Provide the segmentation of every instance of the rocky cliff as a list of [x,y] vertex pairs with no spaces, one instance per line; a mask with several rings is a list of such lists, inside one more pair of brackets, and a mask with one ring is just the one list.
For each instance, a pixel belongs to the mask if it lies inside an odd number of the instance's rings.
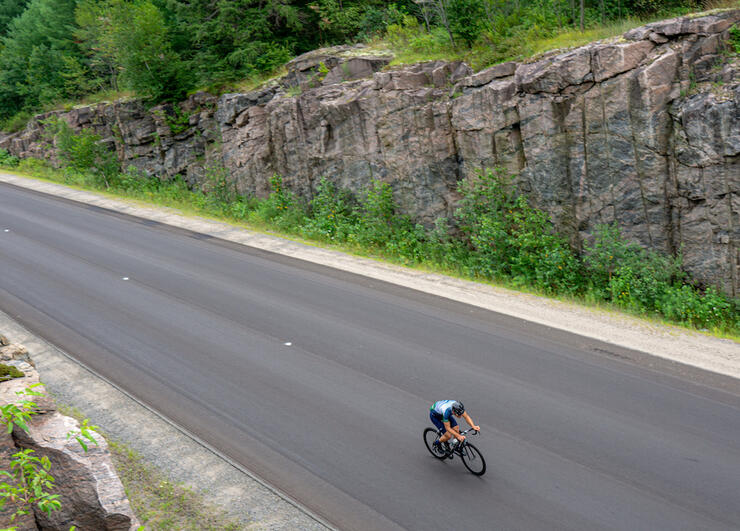
[[[740,295],[740,58],[728,48],[729,29],[740,20],[740,9],[693,18],[686,17],[649,24],[614,39],[563,52],[553,52],[525,63],[504,63],[474,74],[464,63],[432,62],[388,69],[388,57],[365,57],[360,47],[316,51],[291,61],[286,77],[259,91],[211,97],[200,93],[177,107],[163,106],[148,110],[136,101],[86,107],[59,114],[76,127],[93,127],[116,149],[123,163],[160,176],[184,175],[193,183],[202,182],[205,165],[214,160],[226,167],[242,192],[267,194],[269,177],[278,172],[291,189],[309,198],[323,175],[345,188],[359,192],[374,178],[390,182],[403,209],[425,223],[454,210],[458,180],[495,165],[517,174],[517,183],[536,205],[549,211],[558,227],[569,235],[577,248],[598,223],[618,221],[624,234],[648,247],[683,255],[685,267],[698,281],[718,285],[729,294]],[[0,139],[0,145],[18,156],[50,156],[37,119],[24,131]]]

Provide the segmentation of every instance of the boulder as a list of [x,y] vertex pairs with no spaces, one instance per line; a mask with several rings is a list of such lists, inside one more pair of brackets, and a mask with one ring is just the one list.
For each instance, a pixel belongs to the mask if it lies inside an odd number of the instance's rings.
[[80,531],[126,531],[138,528],[138,523],[131,509],[120,481],[111,462],[106,443],[102,436],[97,435],[98,445],[89,445],[86,453],[74,438],[68,439],[66,434],[79,430],[79,424],[72,418],[54,412],[33,417],[28,432],[15,428],[13,435],[20,447],[33,449],[37,455],[48,457],[51,463],[51,473],[56,479],[54,493],[60,495],[61,509],[48,514],[36,510],[36,519],[40,529],[66,531],[73,525]]
[[[7,471],[11,456],[21,448],[32,448],[37,456],[47,456],[51,462],[50,474],[55,478],[54,494],[60,495],[61,509],[48,515],[35,508],[31,515],[23,519],[20,529],[37,529],[67,531],[73,524],[79,531],[126,530],[137,529],[138,524],[110,458],[106,441],[102,436],[95,434],[98,445],[89,444],[87,453],[74,438],[68,438],[68,433],[79,433],[79,422],[59,413],[53,400],[39,384],[39,374],[30,363],[27,351],[23,346],[10,344],[4,347],[8,362],[24,372],[25,376],[0,383],[0,404],[16,403],[25,398],[36,403],[27,432],[16,425],[11,436],[4,430],[0,430],[4,434],[0,439],[0,461]],[[34,391],[43,393],[43,396],[25,396],[22,392],[35,384]],[[0,526],[12,512],[12,507],[0,514]]]

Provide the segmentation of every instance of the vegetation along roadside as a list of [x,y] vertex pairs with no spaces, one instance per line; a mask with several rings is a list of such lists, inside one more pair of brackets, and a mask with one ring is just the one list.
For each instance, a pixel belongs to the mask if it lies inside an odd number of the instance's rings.
[[357,197],[322,178],[312,201],[304,201],[285,188],[279,175],[272,176],[270,196],[259,198],[238,194],[235,184],[223,167],[209,166],[204,188],[192,190],[179,178],[169,181],[143,175],[132,168],[120,172],[114,153],[108,152],[91,132],[74,133],[64,121],[48,124],[55,134],[62,164],[58,169],[38,159],[19,160],[0,151],[0,166],[70,185],[174,207],[195,213],[336,247],[354,253],[379,257],[409,266],[425,268],[461,277],[612,308],[650,318],[656,318],[730,337],[740,336],[740,299],[731,298],[711,286],[696,286],[682,270],[680,257],[671,257],[647,250],[623,238],[617,225],[599,225],[591,242],[578,252],[554,228],[547,213],[531,207],[524,195],[517,193],[509,175],[494,169],[459,184],[460,201],[452,219],[441,218],[428,228],[398,213],[389,184],[376,181]]

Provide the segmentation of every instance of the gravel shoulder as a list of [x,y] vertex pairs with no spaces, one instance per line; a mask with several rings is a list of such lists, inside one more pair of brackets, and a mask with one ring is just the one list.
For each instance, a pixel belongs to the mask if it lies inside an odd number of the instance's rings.
[[319,248],[203,218],[185,216],[170,208],[143,206],[132,201],[111,198],[91,192],[76,190],[57,184],[0,172],[0,181],[42,192],[208,235],[217,238],[285,255],[388,282],[595,339],[720,374],[740,379],[740,344],[728,339],[722,339],[681,328],[643,320],[622,314],[577,305],[487,285],[358,257],[332,250]]
[[[622,347],[645,354],[641,362],[661,371],[664,366],[681,373],[686,365],[721,375],[734,385],[740,377],[740,346],[737,342],[618,314],[371,260],[250,231],[221,222],[195,217],[187,217],[169,208],[144,206],[134,202],[70,188],[61,185],[0,172],[0,181],[6,183],[193,231],[217,238],[285,255],[436,295]],[[241,467],[233,463],[77,363],[52,345],[30,333],[7,315],[0,311],[0,330],[14,342],[25,344],[36,363],[47,388],[60,401],[80,410],[115,439],[124,442],[149,462],[170,474],[172,479],[205,493],[242,521],[247,529],[327,529],[323,523]]]

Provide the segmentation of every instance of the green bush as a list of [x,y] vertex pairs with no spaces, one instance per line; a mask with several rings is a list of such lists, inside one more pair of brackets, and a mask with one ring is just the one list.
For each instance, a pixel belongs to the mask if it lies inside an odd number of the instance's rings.
[[352,241],[362,246],[379,249],[384,248],[387,242],[392,239],[396,208],[393,198],[392,190],[389,184],[380,181],[374,180],[369,188],[361,199],[357,212],[359,220],[357,230],[352,236]]
[[455,214],[462,232],[474,251],[470,254],[469,270],[473,275],[488,278],[510,278],[518,285],[530,285],[549,293],[577,293],[581,288],[581,278],[578,261],[565,239],[556,234],[547,214],[531,207],[524,196],[517,194],[509,177],[500,172],[488,172],[459,184],[459,191],[462,198]]
[[98,181],[107,188],[111,187],[112,182],[120,177],[120,167],[115,153],[111,152],[101,141],[101,137],[86,129],[75,132],[64,119],[52,118],[44,122],[46,133],[54,137],[60,156],[65,165],[77,171],[89,173],[91,177]]
[[340,190],[330,181],[323,176],[317,187],[317,192],[310,204],[310,215],[306,217],[300,228],[301,233],[307,237],[325,241],[346,242],[356,228],[358,220],[353,208],[354,200],[347,191]]
[[729,45],[733,48],[735,54],[740,54],[740,26],[734,25],[729,31]]
[[7,133],[12,133],[20,131],[25,128],[32,117],[32,114],[26,111],[21,111],[14,114],[10,117],[2,121],[0,128],[3,131]]
[[4,166],[13,168],[18,167],[20,161],[18,157],[10,155],[8,151],[4,149],[0,149],[0,166]]
[[702,328],[731,329],[740,330],[740,302],[736,299],[734,300],[717,291],[714,287],[710,287],[703,293],[689,285],[683,284],[668,287],[656,305],[663,315],[670,319]]
[[628,307],[639,312],[652,312],[657,310],[657,304],[670,286],[683,280],[680,258],[674,258],[662,255],[656,252],[646,250],[638,245],[623,238],[617,225],[600,225],[596,227],[593,243],[585,245],[583,260],[591,290],[596,292],[601,300],[609,300],[621,306]]
[[291,232],[296,232],[303,223],[305,216],[305,208],[295,194],[285,188],[282,179],[279,175],[275,174],[270,179],[271,192],[267,198],[259,202],[257,207],[254,211],[250,213],[250,219],[262,223],[274,223],[278,228]]

